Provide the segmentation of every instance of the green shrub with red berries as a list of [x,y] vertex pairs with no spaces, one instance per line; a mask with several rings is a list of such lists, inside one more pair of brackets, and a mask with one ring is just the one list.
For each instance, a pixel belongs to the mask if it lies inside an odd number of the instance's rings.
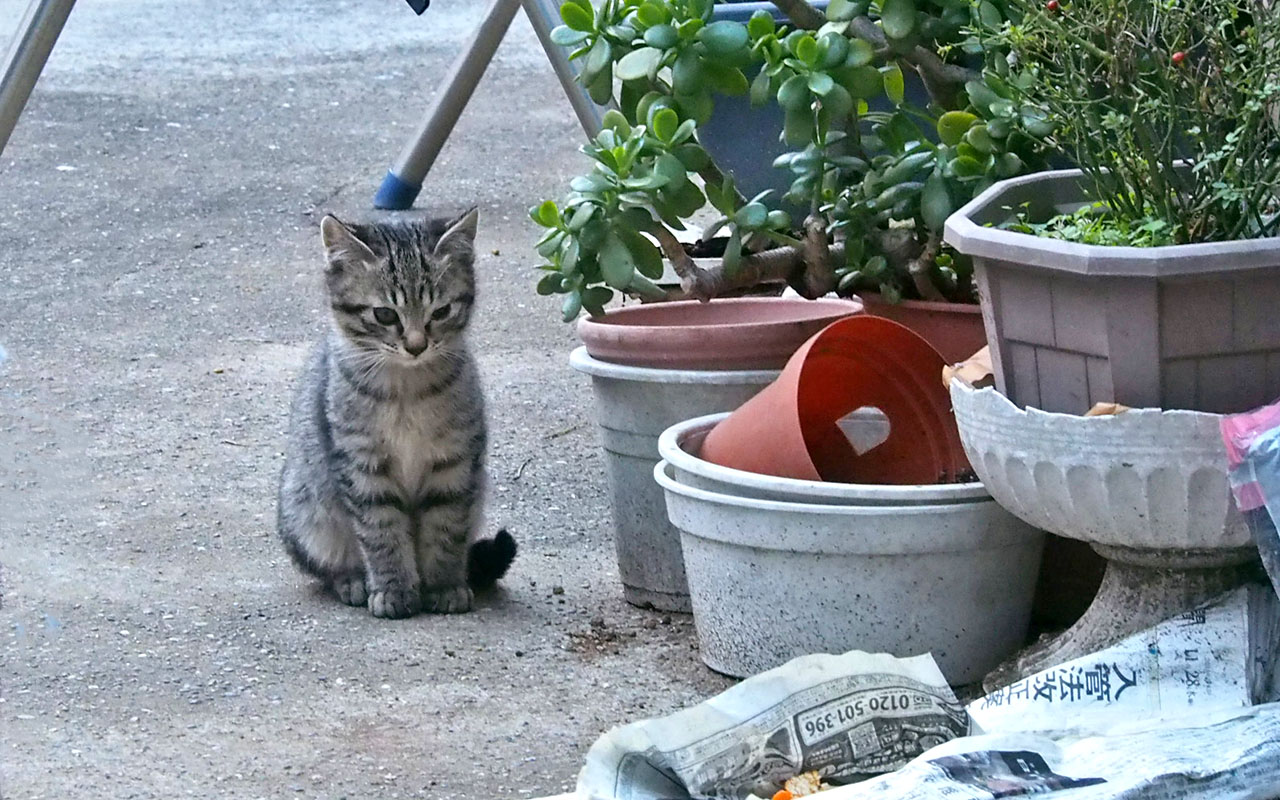
[[1090,178],[1095,210],[1029,227],[1035,232],[1076,240],[1139,245],[1233,240],[1280,235],[1280,126],[1280,15],[1270,0],[1011,0],[1014,22],[1003,23],[998,37],[1020,69],[1035,77],[1021,86],[1021,100],[1046,109],[1057,126],[1049,140],[1069,153]]

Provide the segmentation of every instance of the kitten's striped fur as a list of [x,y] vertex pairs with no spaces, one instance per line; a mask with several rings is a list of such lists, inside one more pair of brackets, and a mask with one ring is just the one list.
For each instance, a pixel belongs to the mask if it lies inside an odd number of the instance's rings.
[[474,305],[473,249],[477,214],[474,210],[451,222],[436,220],[410,224],[347,225],[327,216],[320,225],[327,256],[326,284],[333,315],[332,329],[313,351],[292,408],[286,457],[279,490],[278,531],[288,551],[300,568],[323,580],[345,604],[366,605],[374,616],[400,618],[423,610],[446,613],[470,610],[473,588],[492,583],[503,575],[515,556],[515,542],[504,530],[492,539],[471,541],[481,522],[486,434],[482,394],[477,370],[464,338]]

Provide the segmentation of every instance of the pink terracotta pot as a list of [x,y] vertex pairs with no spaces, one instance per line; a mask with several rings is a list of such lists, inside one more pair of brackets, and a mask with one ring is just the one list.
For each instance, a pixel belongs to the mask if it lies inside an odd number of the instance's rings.
[[862,304],[856,300],[785,298],[723,298],[708,302],[684,301],[629,306],[611,311],[598,320],[586,316],[578,323],[578,333],[589,354],[595,359],[629,366],[697,370],[780,369],[806,340],[835,320],[862,312]]
[[896,304],[887,303],[878,293],[860,293],[865,313],[892,320],[909,328],[929,342],[950,365],[967,359],[987,344],[986,334],[980,305],[973,304],[904,300]]
[[[970,470],[951,410],[949,394],[939,379],[945,361],[922,337],[899,324],[864,314],[836,321],[811,338],[792,356],[779,378],[718,424],[706,436],[699,456],[724,467],[786,478],[868,484],[933,484],[953,481]],[[888,422],[887,438],[859,454],[837,423],[858,409],[877,409]]]

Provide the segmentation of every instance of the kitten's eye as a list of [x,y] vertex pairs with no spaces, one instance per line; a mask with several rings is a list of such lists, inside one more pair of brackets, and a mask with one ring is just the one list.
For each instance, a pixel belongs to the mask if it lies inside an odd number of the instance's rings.
[[432,311],[431,319],[439,321],[443,319],[449,315],[451,311],[451,304],[446,304]]
[[378,307],[373,309],[373,314],[376,320],[381,324],[389,326],[398,323],[398,315],[393,309],[386,307]]

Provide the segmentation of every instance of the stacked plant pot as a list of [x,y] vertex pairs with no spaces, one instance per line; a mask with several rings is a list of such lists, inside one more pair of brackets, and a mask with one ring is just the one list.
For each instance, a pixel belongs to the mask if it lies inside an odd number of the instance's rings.
[[742,298],[699,303],[694,301],[626,307],[578,324],[584,345],[570,355],[572,368],[591,376],[610,487],[615,544],[625,600],[636,606],[688,613],[690,604],[678,532],[667,522],[662,493],[652,479],[659,433],[686,418],[735,409],[774,379],[789,356],[811,335],[835,319],[861,311],[856,302],[790,300],[775,298]]
[[836,322],[799,349],[778,380],[735,412],[692,419],[671,427],[661,436],[654,478],[665,492],[668,515],[680,534],[703,661],[715,670],[740,677],[771,668],[802,654],[857,649],[908,656],[931,651],[948,679],[959,685],[977,680],[1023,644],[1040,558],[1040,534],[997,506],[980,483],[962,478],[967,467],[939,376],[945,361],[926,342],[901,326],[879,318],[857,317]]

